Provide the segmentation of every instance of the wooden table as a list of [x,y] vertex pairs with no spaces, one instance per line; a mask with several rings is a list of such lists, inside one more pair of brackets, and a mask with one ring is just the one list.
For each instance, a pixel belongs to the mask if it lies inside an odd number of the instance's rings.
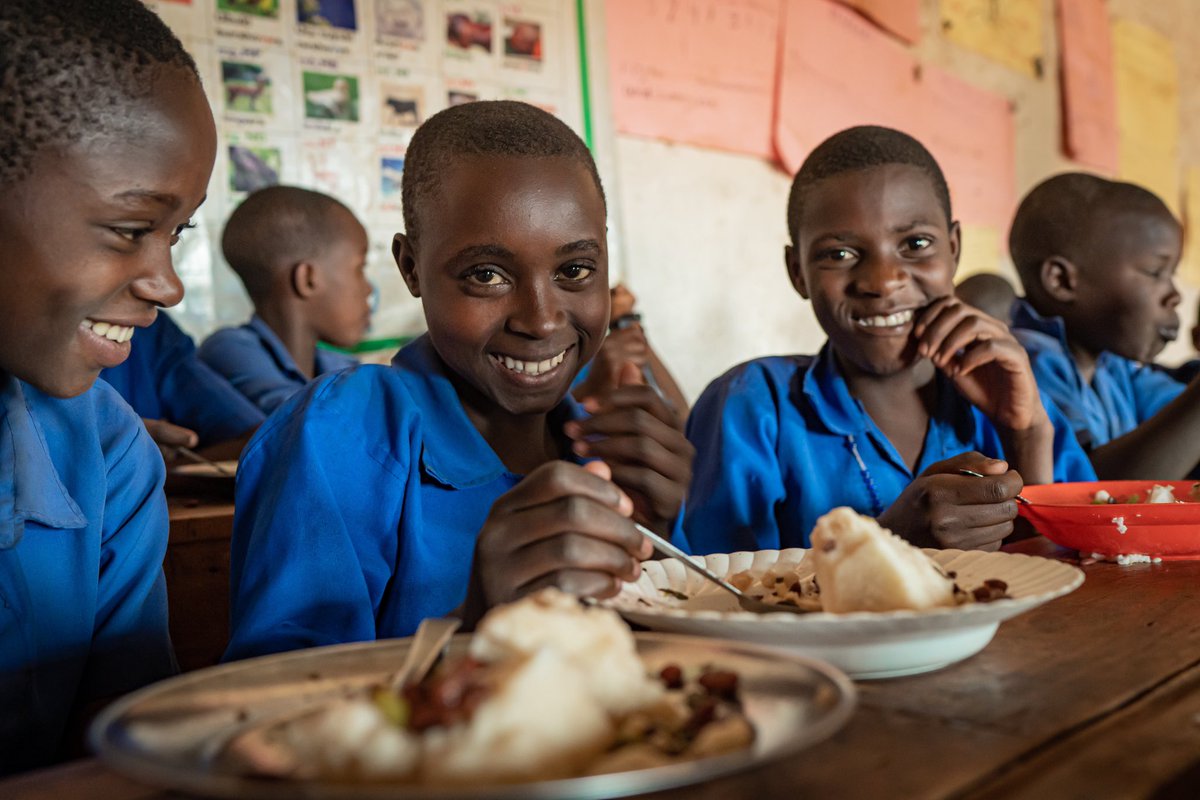
[[164,567],[168,591],[170,629],[180,667],[185,671],[216,664],[225,649],[229,635],[229,580],[230,546],[234,510],[231,485],[174,489],[168,495],[170,526],[169,542]]
[[[941,671],[920,676],[859,684],[861,704],[849,724],[830,740],[781,763],[698,786],[652,795],[661,799],[798,798],[1090,798],[1152,797],[1158,800],[1200,797],[1200,561],[1124,566],[1104,563],[1085,566],[1087,581],[1074,593],[1001,625],[995,640],[979,655]],[[173,797],[117,776],[95,761],[83,761],[0,784],[0,797],[18,800],[74,798],[124,800]],[[1021,549],[1050,555],[1053,548],[1040,539]]]

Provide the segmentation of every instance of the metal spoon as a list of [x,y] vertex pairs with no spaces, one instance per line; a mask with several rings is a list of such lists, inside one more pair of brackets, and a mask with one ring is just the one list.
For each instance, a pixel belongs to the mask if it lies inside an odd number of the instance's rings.
[[743,610],[761,614],[770,613],[783,613],[804,614],[813,612],[792,605],[767,603],[751,597],[688,556],[680,549],[649,529],[635,522],[636,529],[652,542],[654,549],[662,554],[679,560],[686,567],[734,596]]
[[[973,477],[981,478],[985,477],[984,475],[975,471],[963,468],[959,468],[960,475],[961,474]],[[1032,505],[1031,501],[1019,494],[1014,498],[1018,503],[1026,505]]]
[[177,446],[175,449],[179,454],[192,461],[209,467],[222,476],[231,478],[236,476],[233,472],[223,465],[208,458],[184,446]]

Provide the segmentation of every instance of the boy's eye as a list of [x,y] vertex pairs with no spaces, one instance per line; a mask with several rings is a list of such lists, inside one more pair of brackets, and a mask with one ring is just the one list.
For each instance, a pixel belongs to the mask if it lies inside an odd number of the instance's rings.
[[131,242],[136,242],[151,232],[152,228],[141,228],[119,227],[114,226],[109,229],[119,236]]
[[833,248],[823,252],[819,255],[818,260],[823,261],[830,262],[841,265],[854,260],[855,256],[855,252],[847,248]]
[[924,236],[913,236],[905,239],[905,245],[907,249],[915,251],[926,249],[932,245],[933,241],[930,237]]
[[504,277],[496,270],[484,267],[480,267],[472,271],[466,276],[469,281],[477,285],[488,286],[496,286],[504,284]]
[[569,264],[560,268],[559,273],[567,282],[581,282],[591,276],[595,271],[595,267],[585,264]]
[[177,243],[181,237],[183,232],[186,230],[194,229],[197,224],[190,220],[176,227],[171,238],[171,244],[173,245]]

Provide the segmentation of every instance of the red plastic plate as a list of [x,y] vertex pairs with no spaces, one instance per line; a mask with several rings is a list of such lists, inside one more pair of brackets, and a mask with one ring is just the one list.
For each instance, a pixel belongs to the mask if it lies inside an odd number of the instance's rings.
[[[1183,560],[1200,560],[1200,502],[1191,502],[1193,481],[1137,481],[1104,481],[1026,486],[1022,493],[1032,504],[1019,506],[1020,513],[1030,521],[1038,531],[1059,545],[1088,553],[1107,555],[1145,555],[1156,558]],[[1186,502],[1169,504],[1129,503],[1093,504],[1092,499],[1101,488],[1120,500],[1135,493],[1145,498],[1154,484],[1173,486],[1176,498]]]

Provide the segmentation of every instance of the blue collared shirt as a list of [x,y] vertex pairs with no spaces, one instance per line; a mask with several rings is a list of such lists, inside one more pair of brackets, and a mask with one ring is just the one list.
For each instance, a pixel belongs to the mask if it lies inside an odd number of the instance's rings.
[[1091,383],[1085,381],[1071,354],[1062,318],[1043,318],[1028,302],[1021,300],[1014,307],[1012,332],[1027,350],[1040,391],[1064,411],[1081,444],[1088,450],[1101,446],[1133,430],[1154,415],[1183,391],[1186,386],[1165,372],[1109,352],[1100,353]]
[[262,422],[265,416],[215,372],[198,359],[193,341],[164,313],[160,312],[153,325],[134,334],[129,358],[119,366],[101,371],[100,377],[114,387],[142,418],[161,419],[196,431],[202,446],[242,436]]
[[[469,420],[437,354],[425,335],[400,350],[390,367],[366,365],[319,378],[270,417],[244,450],[239,466],[231,560],[232,632],[226,660],[320,645],[410,635],[424,617],[448,614],[464,602],[477,536],[494,502],[524,477],[510,472]],[[555,429],[584,414],[569,394],[550,416]]]
[[[1004,458],[999,436],[987,417],[963,398],[948,379],[938,373],[938,405],[929,422],[919,463],[913,471],[849,390],[827,343],[817,356],[786,356],[762,358],[739,365],[709,385],[691,412],[686,430],[697,451],[683,526],[694,553],[705,553],[809,546],[809,535],[818,517],[837,506],[849,506],[864,514],[877,515],[890,506],[914,478],[933,464],[971,449],[995,458]],[[1093,480],[1095,473],[1058,411],[1049,402],[1045,404],[1055,429],[1055,480]]]
[[93,700],[116,696],[174,672],[174,660],[168,635],[166,595],[162,567],[168,536],[167,508],[162,489],[165,471],[161,456],[135,414],[113,389],[99,380],[87,393],[71,399],[55,399],[12,377],[0,373],[0,710],[0,774],[35,767],[54,760],[72,710]]
[[[300,370],[280,338],[260,317],[255,314],[247,325],[218,330],[206,339],[199,348],[199,358],[221,375],[265,414],[270,414],[310,381]],[[356,365],[357,361],[350,356],[317,347],[315,352],[314,377]]]

